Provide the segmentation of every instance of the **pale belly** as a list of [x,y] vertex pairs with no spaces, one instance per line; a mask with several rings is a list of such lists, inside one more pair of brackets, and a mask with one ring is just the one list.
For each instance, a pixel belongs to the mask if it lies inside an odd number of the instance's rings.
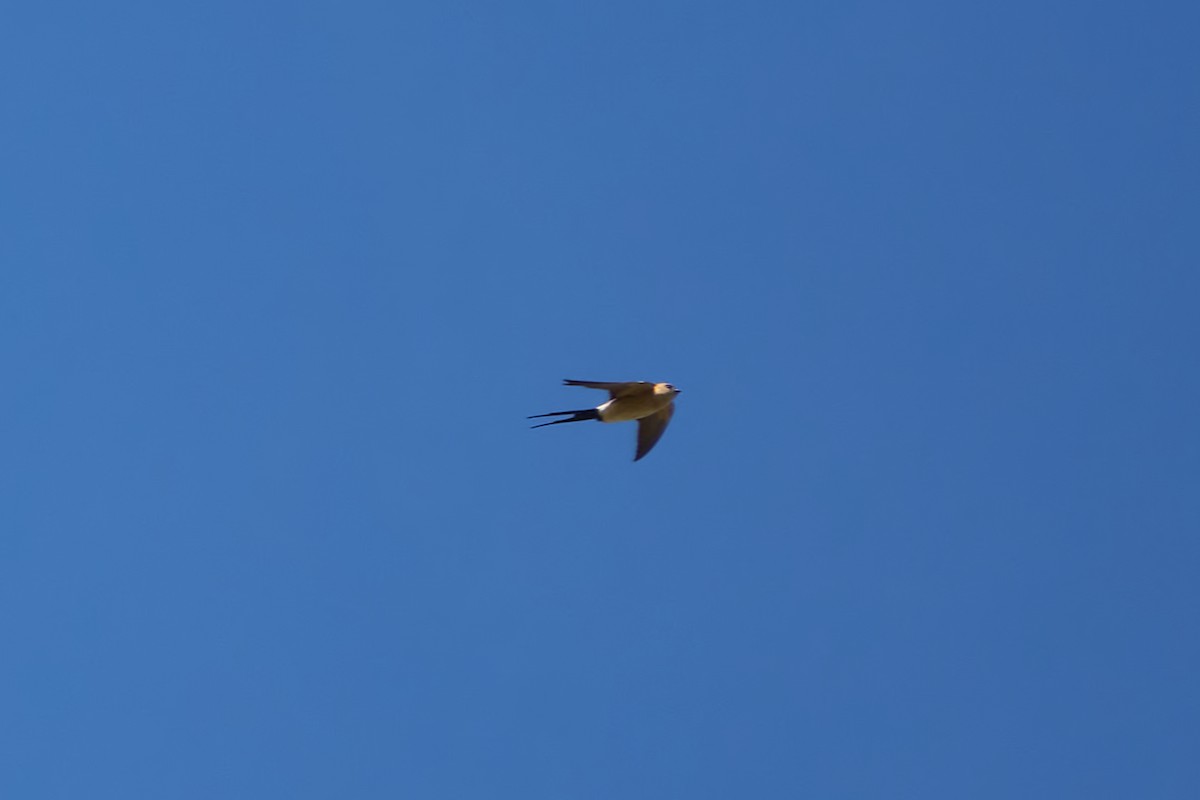
[[670,404],[674,398],[669,395],[651,395],[640,397],[628,397],[612,399],[596,408],[601,422],[619,422],[637,420],[655,413]]

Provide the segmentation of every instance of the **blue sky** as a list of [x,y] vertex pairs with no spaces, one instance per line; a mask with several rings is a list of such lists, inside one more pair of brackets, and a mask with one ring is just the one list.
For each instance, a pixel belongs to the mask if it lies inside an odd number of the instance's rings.
[[[217,3],[51,2],[11,8],[1,29],[0,311],[0,479],[0,795],[16,798],[1126,798],[1193,798],[1200,786],[1200,490],[1200,274],[1200,60],[1194,42],[1200,14],[1191,3]],[[651,456],[633,464],[634,426],[582,424],[527,431],[526,415],[598,402],[560,379],[672,381],[683,389],[672,426]]]

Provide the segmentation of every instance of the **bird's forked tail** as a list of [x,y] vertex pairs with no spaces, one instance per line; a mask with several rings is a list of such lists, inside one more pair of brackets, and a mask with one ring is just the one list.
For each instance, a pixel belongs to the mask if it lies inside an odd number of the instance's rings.
[[552,412],[545,414],[533,415],[526,418],[529,419],[563,415],[574,415],[568,418],[556,420],[531,426],[531,429],[543,427],[550,425],[581,421],[594,420],[599,419],[599,414],[596,408],[580,410]]

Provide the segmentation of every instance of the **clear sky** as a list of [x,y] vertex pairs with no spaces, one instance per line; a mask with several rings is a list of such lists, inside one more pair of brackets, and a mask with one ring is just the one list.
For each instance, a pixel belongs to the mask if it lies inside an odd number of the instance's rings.
[[[0,797],[39,798],[622,798],[1194,798],[1200,795],[1200,11],[1194,2],[928,2],[54,2],[13,4],[0,25],[0,486]],[[603,398],[560,379],[672,381],[683,390],[672,426],[648,458],[633,464],[634,426],[585,423],[528,431],[525,415],[591,405]]]

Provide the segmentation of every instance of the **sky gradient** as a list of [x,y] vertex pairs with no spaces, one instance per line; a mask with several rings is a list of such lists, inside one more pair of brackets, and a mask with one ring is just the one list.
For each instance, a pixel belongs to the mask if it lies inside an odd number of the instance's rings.
[[[1056,798],[1194,798],[1200,790],[1200,373],[1200,64],[1194,3],[632,3],[332,2],[25,3],[0,25],[0,220],[0,432],[0,796],[15,798]],[[634,465],[634,426],[585,423],[530,431],[525,416],[602,400],[560,379],[671,381],[683,390],[672,425],[651,455]]]

